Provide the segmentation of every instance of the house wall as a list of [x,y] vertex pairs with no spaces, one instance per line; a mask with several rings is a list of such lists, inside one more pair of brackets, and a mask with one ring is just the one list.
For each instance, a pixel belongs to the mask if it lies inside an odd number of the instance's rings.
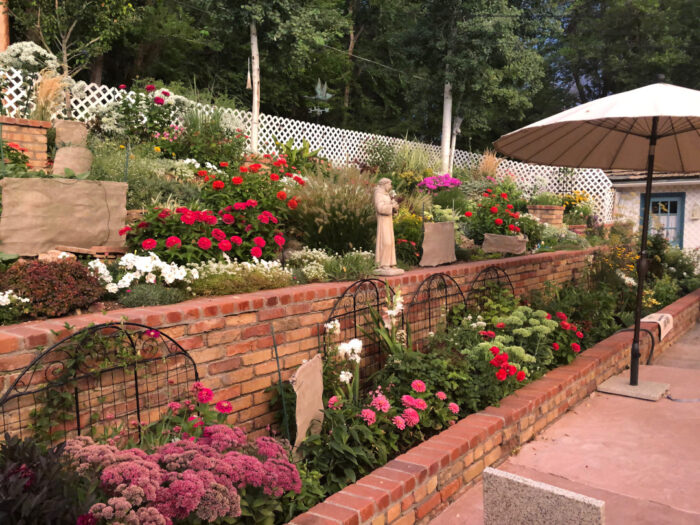
[[[683,249],[700,249],[700,185],[682,184],[666,184],[655,182],[653,188],[653,193],[685,193],[685,208],[683,228]],[[645,192],[642,184],[631,187],[615,187],[614,217],[616,220],[625,218],[632,220],[635,224],[639,224],[641,195]]]

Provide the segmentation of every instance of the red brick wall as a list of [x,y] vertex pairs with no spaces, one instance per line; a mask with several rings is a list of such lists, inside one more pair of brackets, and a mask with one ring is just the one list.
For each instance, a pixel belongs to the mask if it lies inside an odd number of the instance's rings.
[[[515,448],[523,444],[596,389],[601,382],[625,369],[629,362],[632,333],[619,333],[608,338],[583,353],[572,364],[557,368],[505,398],[498,407],[489,407],[479,413],[470,415],[436,436],[422,443],[292,520],[292,525],[388,525],[426,524],[478,480],[484,468],[505,460]],[[700,289],[661,310],[674,316],[674,330],[661,342],[657,342],[655,355],[659,355],[695,324],[700,317]],[[646,363],[650,345],[645,336],[642,351],[642,362]],[[657,334],[656,325],[644,323],[644,327]]]
[[14,142],[27,149],[30,166],[35,169],[42,169],[46,167],[47,159],[47,129],[51,127],[50,122],[0,116],[0,123],[2,123],[2,138],[6,143],[10,142]]
[[[264,429],[274,418],[265,389],[278,379],[272,341],[272,328],[276,335],[283,379],[287,379],[301,362],[315,355],[318,344],[318,323],[325,322],[333,305],[350,283],[323,283],[238,295],[193,300],[175,305],[117,310],[101,314],[89,314],[54,320],[29,322],[0,328],[0,392],[4,390],[37,353],[38,347],[52,344],[69,333],[63,325],[67,322],[77,329],[93,324],[120,321],[124,318],[160,329],[178,341],[195,358],[202,381],[216,392],[216,399],[230,399],[235,407],[231,422],[240,424],[252,431]],[[594,250],[549,253],[415,270],[387,280],[394,289],[400,286],[408,301],[420,283],[431,274],[443,272],[452,276],[466,292],[469,284],[481,270],[491,265],[497,265],[507,272],[518,295],[541,288],[547,280],[562,283],[579,276]]]

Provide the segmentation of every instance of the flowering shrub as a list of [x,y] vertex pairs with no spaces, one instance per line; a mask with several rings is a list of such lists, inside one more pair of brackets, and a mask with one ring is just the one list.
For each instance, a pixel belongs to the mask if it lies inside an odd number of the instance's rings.
[[16,263],[0,276],[0,290],[13,290],[15,294],[31,301],[30,315],[34,317],[57,317],[68,313],[78,308],[87,307],[96,301],[103,295],[104,291],[98,280],[87,267],[75,260],[66,259],[56,262],[49,262],[33,261],[26,263]]
[[591,204],[590,197],[586,191],[576,190],[571,193],[563,196],[562,200],[565,207],[564,216],[564,222],[567,224],[586,224],[588,218],[592,213],[593,209]]
[[417,186],[418,188],[426,190],[430,192],[437,192],[443,189],[451,189],[459,187],[461,183],[460,179],[455,178],[448,174],[444,174],[442,175],[432,176],[424,178]]
[[96,259],[88,263],[88,267],[92,270],[93,274],[98,277],[108,293],[115,294],[120,290],[129,288],[135,284],[143,282],[150,284],[162,283],[168,285],[178,282],[197,279],[199,275],[197,269],[189,269],[174,263],[169,264],[161,261],[159,257],[152,252],[145,256],[140,256],[130,253],[121,257],[116,265],[112,265],[114,275],[103,261]]
[[[188,290],[197,295],[227,295],[288,286],[292,283],[292,273],[277,261],[267,261],[255,258],[252,262],[243,262],[231,261],[225,254],[223,261],[210,260],[202,263],[189,265],[189,271],[193,272],[192,277],[188,279]],[[195,280],[194,271],[199,275]]]
[[0,324],[11,324],[30,314],[31,310],[31,303],[30,299],[16,295],[12,289],[0,293]]
[[26,168],[29,158],[26,153],[27,149],[14,142],[4,143],[3,141],[2,145],[5,162],[11,164],[16,165],[22,168]]
[[465,212],[464,217],[465,229],[467,236],[473,239],[475,243],[482,244],[485,233],[505,235],[517,235],[522,232],[519,221],[520,213],[515,210],[513,204],[509,202],[509,195],[505,192],[499,192],[497,186],[495,190],[487,189],[476,208]]

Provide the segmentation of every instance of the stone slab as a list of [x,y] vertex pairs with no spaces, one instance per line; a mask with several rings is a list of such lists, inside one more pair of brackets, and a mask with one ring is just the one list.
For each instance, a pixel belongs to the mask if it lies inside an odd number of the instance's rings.
[[605,521],[605,502],[514,474],[488,467],[484,470],[483,477],[484,525],[530,525],[535,523],[565,525],[603,525]]
[[406,272],[399,268],[393,267],[391,268],[378,268],[373,271],[374,275],[383,276],[396,276],[401,275]]
[[667,383],[647,381],[639,381],[637,386],[633,386],[629,384],[629,370],[620,374],[612,377],[599,385],[597,389],[600,392],[651,401],[657,401],[666,396],[671,386]]

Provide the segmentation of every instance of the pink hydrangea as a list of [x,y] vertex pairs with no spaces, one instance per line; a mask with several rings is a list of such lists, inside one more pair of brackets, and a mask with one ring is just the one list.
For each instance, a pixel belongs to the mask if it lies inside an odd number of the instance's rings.
[[373,425],[376,421],[376,414],[373,410],[369,409],[363,409],[360,414],[360,417],[369,425]]
[[422,393],[426,391],[426,386],[424,382],[420,380],[417,379],[413,381],[412,380],[411,387],[415,392]]
[[392,422],[395,426],[397,428],[400,430],[404,430],[406,426],[406,422],[403,417],[396,415],[398,416],[396,416],[392,418]]
[[377,394],[372,400],[370,406],[376,410],[381,412],[386,413],[391,409],[391,405],[387,398],[382,394]]
[[455,403],[453,402],[448,404],[448,408],[453,414],[457,414],[459,411],[459,406]]
[[416,426],[420,421],[419,415],[415,409],[411,408],[406,408],[401,415],[408,427],[412,427]]
[[447,396],[443,391],[439,391],[435,394],[438,399],[442,401],[446,400]]

